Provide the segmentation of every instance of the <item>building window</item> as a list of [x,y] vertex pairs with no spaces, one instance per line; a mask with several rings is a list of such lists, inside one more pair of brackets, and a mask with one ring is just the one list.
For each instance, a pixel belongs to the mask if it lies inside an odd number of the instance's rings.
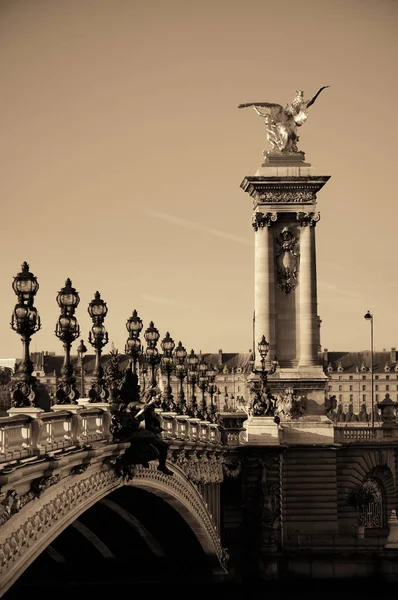
[[364,374],[362,377],[362,380],[366,380],[366,376]]
[[379,387],[376,383],[375,388],[375,390],[378,391]]
[[339,391],[342,391],[342,385],[339,385]]
[[379,399],[379,394],[376,394],[375,397],[376,401],[380,400]]
[[350,394],[350,403],[352,403],[354,399],[354,398],[353,394]]
[[388,375],[386,375],[385,379],[388,380],[390,379],[390,376]]
[[227,391],[228,389],[225,385],[224,390],[224,394],[227,394]]
[[349,391],[353,391],[353,385],[350,385],[349,387]]
[[349,377],[349,380],[353,380],[353,376],[351,374]]
[[366,391],[366,385],[362,385],[362,391]]
[[389,386],[387,383],[386,387],[386,391],[389,391]]
[[339,398],[339,402],[342,402],[343,397],[342,396],[340,393]]
[[240,393],[240,386],[237,387],[237,392]]
[[378,374],[377,376],[376,374],[375,379],[378,380],[379,378]]
[[343,380],[342,379],[342,376],[341,375],[338,377],[339,381]]
[[366,400],[366,394],[363,394],[362,396],[362,400],[365,404]]

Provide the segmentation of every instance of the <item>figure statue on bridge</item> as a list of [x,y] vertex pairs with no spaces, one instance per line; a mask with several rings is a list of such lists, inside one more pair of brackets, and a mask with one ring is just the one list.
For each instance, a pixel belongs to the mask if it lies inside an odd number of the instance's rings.
[[[132,401],[127,404],[122,402],[112,418],[112,429],[115,441],[130,442],[130,446],[122,457],[117,460],[117,469],[123,474],[131,477],[132,465],[141,464],[148,469],[150,460],[159,459],[158,470],[167,475],[173,475],[172,471],[167,468],[166,464],[168,444],[161,436],[160,421],[155,411],[155,407],[161,402],[161,394],[159,389],[155,387],[148,388],[140,399],[138,380],[137,375],[129,370],[129,375],[125,375],[130,380],[130,397]],[[144,429],[141,424],[145,424]]]
[[[299,153],[297,145],[299,138],[297,132],[297,128],[303,125],[306,121],[308,117],[308,109],[315,101],[321,92],[329,86],[323,86],[319,90],[310,100],[304,100],[304,91],[298,90],[292,103],[284,107],[280,104],[267,102],[255,102],[237,105],[239,109],[253,106],[258,115],[264,118],[267,131],[267,138],[272,147],[271,154],[294,154]],[[265,108],[266,112],[259,110],[259,106]]]

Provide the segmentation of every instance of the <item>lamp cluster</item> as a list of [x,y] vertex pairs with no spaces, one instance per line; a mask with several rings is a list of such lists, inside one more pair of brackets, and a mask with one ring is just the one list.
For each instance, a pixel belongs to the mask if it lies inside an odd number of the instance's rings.
[[[145,386],[145,375],[150,369],[150,382],[153,387],[158,385],[162,392],[162,410],[213,421],[217,420],[213,397],[219,391],[215,383],[217,371],[212,365],[208,365],[201,354],[197,356],[193,350],[188,354],[180,340],[177,346],[168,331],[160,343],[161,353],[158,349],[160,334],[152,320],[144,332],[146,347],[142,346],[140,335],[143,329],[143,323],[135,309],[125,323],[128,334],[124,350],[130,359],[130,369],[139,378],[138,367],[141,367]],[[12,286],[18,300],[11,318],[11,328],[21,335],[23,346],[23,357],[13,378],[12,390],[14,407],[35,406],[37,399],[37,379],[32,376],[33,364],[30,359],[29,348],[31,336],[41,328],[40,318],[34,305],[34,298],[39,288],[38,280],[29,270],[29,265],[25,262],[22,266],[22,271],[15,276]],[[77,349],[81,379],[80,391],[76,386],[76,379],[71,361],[71,347],[80,335],[80,328],[75,313],[80,301],[79,292],[72,286],[72,281],[68,278],[56,297],[60,312],[55,329],[55,335],[64,345],[64,359],[55,396],[55,404],[64,405],[75,405],[80,397],[84,397],[84,379],[83,358],[87,350],[82,339]],[[102,350],[110,340],[104,324],[108,309],[98,290],[87,308],[93,323],[87,339],[95,351],[95,364],[93,377],[88,395],[90,403],[108,403],[110,394],[101,361]],[[178,398],[174,398],[171,383],[172,373],[179,380]],[[187,401],[184,391],[185,378],[191,387],[191,396]],[[201,391],[201,401],[199,406],[195,394],[197,385]],[[163,391],[162,373],[166,374],[167,384]],[[206,391],[210,396],[210,406],[206,400]]]

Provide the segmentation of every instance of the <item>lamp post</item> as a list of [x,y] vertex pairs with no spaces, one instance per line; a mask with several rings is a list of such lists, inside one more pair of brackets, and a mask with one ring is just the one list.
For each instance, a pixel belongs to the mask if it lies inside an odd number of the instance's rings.
[[260,388],[260,394],[257,395],[260,397],[260,403],[261,409],[256,409],[261,411],[261,414],[266,414],[269,409],[262,400],[266,391],[267,383],[267,379],[268,375],[272,375],[276,370],[277,365],[277,361],[273,360],[271,364],[271,368],[267,371],[265,367],[266,358],[269,350],[269,344],[264,335],[263,335],[257,346],[259,353],[261,357]]
[[162,368],[166,371],[167,378],[166,399],[167,409],[169,410],[174,408],[173,404],[173,400],[172,389],[170,383],[170,378],[171,374],[175,367],[175,363],[173,355],[173,351],[175,347],[175,342],[171,337],[169,332],[167,332],[161,343],[161,346],[163,351],[163,355],[161,359],[161,364]]
[[202,393],[201,410],[202,417],[205,418],[206,412],[207,412],[207,408],[205,396],[205,391],[208,385],[209,381],[207,374],[207,368],[208,370],[207,364],[200,353],[200,359],[198,365],[199,375],[198,379],[199,387]]
[[81,338],[77,351],[79,359],[80,367],[81,378],[80,395],[81,398],[84,398],[84,372],[83,365],[84,355],[87,351],[87,349],[82,339]]
[[364,316],[365,320],[370,321],[371,331],[371,409],[372,413],[371,420],[372,427],[374,427],[374,390],[373,377],[374,379],[373,370],[373,358],[374,354],[373,341],[373,314],[368,310]]
[[137,373],[137,361],[139,357],[142,352],[142,348],[139,336],[142,330],[143,326],[142,320],[139,318],[136,310],[134,310],[131,317],[126,321],[126,326],[129,336],[126,342],[125,349],[126,354],[130,357],[130,361],[132,365],[132,369],[135,374]]
[[197,407],[195,393],[195,385],[198,379],[197,366],[200,361],[192,348],[187,360],[188,370],[187,377],[188,381],[191,386],[191,408],[194,415],[197,411]]
[[11,328],[22,337],[23,351],[22,360],[13,376],[11,387],[11,391],[14,408],[20,408],[30,406],[35,407],[36,403],[36,378],[32,376],[33,368],[33,364],[30,358],[29,348],[30,344],[31,336],[41,329],[41,324],[37,309],[33,306],[35,296],[39,288],[38,280],[29,270],[29,266],[25,261],[22,265],[22,271],[16,275],[12,284],[13,289],[18,298],[18,302],[15,306],[11,319]]
[[61,376],[56,393],[56,404],[77,404],[77,400],[80,396],[79,392],[76,387],[76,380],[73,367],[71,363],[70,354],[71,346],[80,334],[80,328],[74,313],[80,301],[79,295],[69,278],[65,281],[65,285],[59,292],[56,299],[61,311],[56,325],[55,334],[62,341],[64,348],[64,362],[61,371]]
[[209,384],[208,382],[208,393],[209,391],[211,401],[210,412],[212,419],[214,419],[216,411],[214,406],[213,397],[217,390],[217,387],[215,383],[215,378],[217,374],[217,370],[214,368],[212,364],[210,364],[207,372]]
[[106,402],[110,392],[106,388],[104,377],[104,371],[100,362],[102,349],[109,341],[108,334],[104,327],[103,323],[108,311],[106,303],[102,300],[97,290],[93,299],[89,304],[88,311],[93,322],[93,325],[89,334],[89,343],[94,347],[96,355],[94,374],[91,388],[89,392],[90,403],[101,402]]
[[152,379],[151,384],[154,388],[156,385],[156,375],[155,366],[159,363],[160,359],[158,351],[156,345],[158,341],[160,336],[159,332],[154,325],[152,320],[149,325],[144,334],[145,339],[147,343],[147,347],[145,353],[147,363],[149,363],[151,367],[151,375]]
[[181,341],[179,341],[176,350],[175,348],[176,367],[175,365],[176,372],[176,376],[179,380],[180,384],[178,396],[178,406],[183,414],[186,407],[183,385],[184,379],[187,374],[186,363],[187,351],[182,345]]

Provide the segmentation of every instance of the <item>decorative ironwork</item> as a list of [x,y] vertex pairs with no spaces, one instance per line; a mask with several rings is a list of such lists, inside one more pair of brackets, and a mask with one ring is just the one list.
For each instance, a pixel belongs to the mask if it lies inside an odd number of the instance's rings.
[[33,305],[35,296],[39,288],[38,280],[29,270],[29,266],[25,261],[22,265],[22,271],[15,276],[12,285],[14,291],[18,298],[18,302],[15,306],[11,319],[11,328],[21,336],[23,347],[23,353],[22,360],[17,369],[12,379],[11,386],[12,405],[16,408],[21,408],[31,406],[36,406],[37,394],[37,382],[36,378],[32,376],[33,370],[33,364],[30,358],[29,348],[32,335],[39,331],[41,327],[40,318],[36,309]]
[[173,351],[175,347],[175,342],[171,337],[169,331],[164,338],[161,343],[163,354],[161,360],[161,365],[162,369],[166,372],[167,379],[167,383],[165,396],[164,401],[164,409],[170,411],[175,411],[176,407],[174,400],[170,383],[170,379],[171,375],[175,368],[175,359],[173,355]]
[[134,310],[131,317],[127,320],[126,327],[128,331],[129,336],[126,342],[125,350],[126,354],[130,357],[132,365],[133,371],[135,374],[137,371],[137,362],[139,357],[142,353],[142,348],[139,336],[142,330],[143,326],[142,320],[138,316],[137,312],[134,308]]
[[383,500],[381,487],[377,481],[373,479],[368,479],[364,484],[364,488],[373,492],[373,500],[360,508],[358,524],[367,528],[379,528],[383,527]]
[[144,334],[144,337],[147,343],[147,347],[145,353],[146,362],[150,365],[151,369],[151,383],[154,388],[157,382],[156,377],[156,366],[160,361],[159,353],[156,347],[158,341],[160,336],[159,332],[154,325],[152,320],[149,325]]
[[179,341],[176,349],[175,350],[176,366],[175,364],[176,376],[179,380],[180,384],[178,395],[178,401],[177,405],[180,413],[183,414],[187,414],[187,406],[183,387],[183,383],[187,373],[186,363],[187,351],[182,345],[181,341]]
[[281,289],[287,294],[294,290],[297,286],[298,282],[298,259],[299,255],[297,239],[288,227],[284,227],[281,232],[276,238],[277,249],[276,253],[277,281]]
[[97,290],[93,300],[89,303],[88,311],[93,322],[93,326],[89,334],[89,343],[94,347],[96,355],[94,375],[89,393],[90,403],[101,402],[108,402],[109,391],[107,390],[104,378],[104,370],[101,364],[101,360],[102,348],[109,342],[108,334],[104,327],[103,323],[108,311],[106,303],[102,300],[99,292]]
[[64,362],[61,371],[61,376],[56,393],[56,404],[76,404],[80,394],[76,387],[76,380],[73,367],[71,363],[70,354],[71,346],[80,334],[80,329],[74,313],[80,301],[79,294],[73,286],[71,281],[68,277],[64,286],[57,295],[57,302],[61,310],[61,314],[58,319],[55,332],[56,336],[62,341],[64,348]]

